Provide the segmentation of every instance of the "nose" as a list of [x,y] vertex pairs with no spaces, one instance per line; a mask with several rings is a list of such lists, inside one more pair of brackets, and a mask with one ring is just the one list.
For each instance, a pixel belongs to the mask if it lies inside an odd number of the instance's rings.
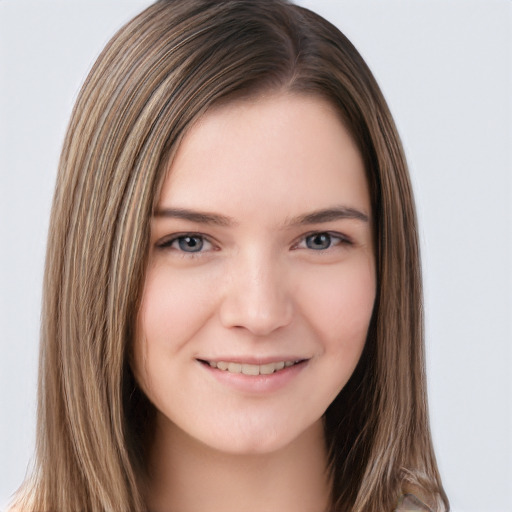
[[290,323],[293,316],[293,305],[289,287],[286,269],[270,257],[265,258],[251,255],[232,265],[226,279],[222,303],[220,307],[220,315],[222,326],[229,328],[243,328],[256,336],[266,336]]

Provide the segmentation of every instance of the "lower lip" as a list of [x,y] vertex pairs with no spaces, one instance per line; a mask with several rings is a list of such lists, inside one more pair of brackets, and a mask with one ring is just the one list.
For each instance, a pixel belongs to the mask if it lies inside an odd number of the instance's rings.
[[207,364],[200,363],[203,368],[214,378],[219,382],[240,392],[255,394],[260,394],[276,392],[289,384],[293,379],[299,375],[306,366],[309,361],[305,360],[301,362],[268,375],[261,375],[254,376],[241,373],[231,373],[225,370],[221,370],[212,367]]

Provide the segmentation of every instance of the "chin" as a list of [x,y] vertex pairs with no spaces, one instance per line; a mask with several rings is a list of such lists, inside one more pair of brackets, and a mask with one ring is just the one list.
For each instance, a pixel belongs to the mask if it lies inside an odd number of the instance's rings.
[[323,437],[323,427],[320,419],[319,421],[301,428],[296,424],[284,424],[271,426],[267,425],[257,427],[253,425],[244,424],[238,428],[224,429],[220,432],[211,431],[209,435],[205,438],[203,442],[217,451],[227,453],[233,455],[247,456],[266,455],[282,451],[296,443],[300,443],[305,437],[309,437],[312,434],[316,435],[319,431]]
[[231,436],[225,439],[216,439],[216,443],[213,447],[220,451],[234,455],[246,456],[261,455],[266,455],[277,452],[283,449],[293,441],[288,436],[284,436],[271,432],[265,432],[251,435]]

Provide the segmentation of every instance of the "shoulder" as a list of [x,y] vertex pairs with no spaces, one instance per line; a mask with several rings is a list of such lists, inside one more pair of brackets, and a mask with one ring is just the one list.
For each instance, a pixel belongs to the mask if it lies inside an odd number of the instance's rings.
[[5,512],[30,512],[35,509],[34,508],[30,503],[28,500],[20,499],[19,495],[10,503],[9,503]]
[[433,509],[431,508],[415,495],[410,493],[402,495],[398,502],[398,506],[395,510],[395,512],[433,512]]
[[30,510],[29,509],[21,504],[15,502],[15,503],[10,504],[7,509],[6,512],[27,512]]

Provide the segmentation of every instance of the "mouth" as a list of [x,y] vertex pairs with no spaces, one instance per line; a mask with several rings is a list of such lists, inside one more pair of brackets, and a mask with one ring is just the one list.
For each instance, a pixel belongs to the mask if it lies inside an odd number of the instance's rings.
[[307,360],[302,359],[298,360],[290,360],[271,362],[264,364],[254,364],[224,361],[216,361],[198,360],[203,364],[207,365],[218,370],[234,374],[241,374],[249,376],[270,375],[291,367],[302,363]]

